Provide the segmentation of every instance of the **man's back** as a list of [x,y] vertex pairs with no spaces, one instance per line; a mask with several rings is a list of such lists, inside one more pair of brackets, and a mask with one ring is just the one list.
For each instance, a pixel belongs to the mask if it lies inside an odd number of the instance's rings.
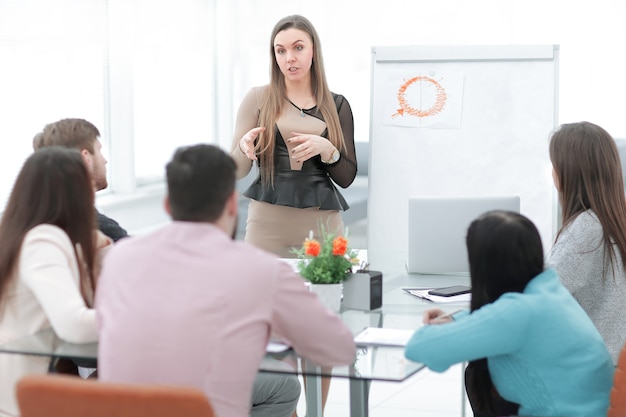
[[234,241],[221,230],[209,223],[175,222],[150,235],[124,239],[107,255],[99,284],[96,305],[100,321],[99,378],[106,381],[131,382],[147,382],[194,386],[204,390],[214,405],[218,416],[248,416],[252,384],[261,361],[270,332],[285,336],[299,352],[321,365],[331,366],[350,363],[354,356],[354,346],[351,334],[336,316],[324,309],[313,294],[307,291],[301,278],[294,274],[290,267],[271,256],[240,241]]

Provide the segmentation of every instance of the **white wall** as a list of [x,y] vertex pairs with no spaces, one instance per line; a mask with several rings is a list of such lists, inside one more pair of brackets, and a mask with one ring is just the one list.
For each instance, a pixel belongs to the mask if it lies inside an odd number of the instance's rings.
[[[251,86],[267,83],[269,75],[269,36],[274,23],[285,15],[297,13],[307,16],[317,28],[322,41],[326,68],[331,89],[347,97],[354,111],[356,140],[367,141],[369,137],[369,112],[371,47],[384,45],[491,44],[560,44],[560,69],[559,122],[587,120],[601,125],[615,136],[626,137],[626,127],[621,100],[626,94],[626,55],[622,53],[626,39],[626,27],[623,23],[625,8],[623,0],[597,0],[590,4],[587,0],[442,0],[428,2],[420,0],[317,0],[197,0],[195,7],[190,0],[184,3],[193,10],[201,10],[207,17],[208,32],[199,29],[197,38],[210,39],[214,43],[204,50],[214,58],[215,67],[206,73],[212,83],[197,83],[206,91],[214,90],[213,98],[197,94],[188,82],[177,84],[176,79],[188,81],[185,77],[198,76],[197,68],[186,68],[192,60],[184,61],[177,74],[163,80],[163,89],[155,92],[163,102],[175,103],[178,109],[190,110],[170,112],[169,131],[178,123],[184,125],[191,114],[198,127],[181,138],[167,134],[167,147],[188,141],[213,141],[227,149],[230,145],[233,119],[240,100]],[[44,119],[33,126],[16,125],[19,134],[2,134],[4,152],[0,152],[0,163],[4,178],[13,178],[17,169],[16,163],[29,151],[29,141],[43,123]],[[0,71],[0,103],[6,120],[13,120],[14,103],[38,103],[39,96],[10,96],[5,86],[16,81],[5,72],[2,65]],[[115,204],[98,197],[99,205],[106,203],[105,211],[140,203],[143,190],[131,188],[128,194],[111,189],[116,198]],[[142,207],[146,214],[139,222],[130,217],[124,226],[131,230],[144,230],[144,219],[161,219],[162,210],[160,205]],[[180,14],[180,3],[173,0],[144,1],[132,0],[142,7],[156,6],[162,11],[170,8],[178,13],[177,20],[186,21]],[[11,41],[6,8],[0,8],[0,44]],[[110,172],[119,172],[115,165],[129,155],[111,157]],[[157,154],[163,154],[160,139],[147,141]],[[203,120],[198,108],[207,108],[207,98],[214,111]],[[151,158],[151,153],[144,150],[133,158]],[[165,116],[155,115],[151,121],[157,125]],[[67,0],[47,0],[70,7]],[[167,29],[174,36],[176,28],[168,24]],[[5,0],[0,0],[0,6],[14,4]],[[8,151],[19,147],[16,156]],[[25,82],[32,73],[24,71]],[[7,186],[0,200],[4,202]],[[71,98],[73,89],[66,89]]]
[[[240,100],[250,87],[267,83],[269,78],[269,35],[276,21],[288,14],[302,14],[313,22],[321,38],[330,89],[347,97],[354,111],[356,140],[369,141],[370,83],[371,47],[377,45],[498,44],[559,44],[560,50],[559,123],[586,120],[599,124],[616,136],[626,136],[626,120],[618,100],[626,94],[626,55],[621,53],[626,45],[626,27],[621,20],[626,8],[620,0],[598,0],[590,8],[588,2],[576,0],[440,0],[436,2],[405,0],[363,0],[356,3],[351,0],[268,0],[237,0],[217,3],[217,48],[220,108],[232,108],[231,116],[221,119],[219,142],[222,147],[229,148],[231,140],[229,133]],[[160,212],[160,207],[152,209]]]

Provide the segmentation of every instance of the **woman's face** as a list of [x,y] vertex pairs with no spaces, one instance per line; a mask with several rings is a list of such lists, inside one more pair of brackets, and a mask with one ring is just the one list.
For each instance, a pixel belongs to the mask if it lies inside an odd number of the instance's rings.
[[307,33],[299,29],[291,28],[278,32],[274,39],[274,49],[275,59],[286,80],[293,81],[299,81],[309,78],[313,55],[313,44],[311,39]]

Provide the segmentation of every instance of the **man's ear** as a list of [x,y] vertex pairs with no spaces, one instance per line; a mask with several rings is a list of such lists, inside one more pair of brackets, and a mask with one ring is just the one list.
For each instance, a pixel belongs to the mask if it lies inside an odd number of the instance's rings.
[[236,189],[230,196],[227,201],[227,208],[228,214],[232,216],[236,216],[238,212],[238,197]]
[[81,157],[82,155],[83,160],[87,167],[91,170],[92,162],[92,155],[87,149],[83,149],[80,151]]
[[171,216],[171,208],[169,200],[169,195],[166,195],[163,202],[164,208],[167,214]]

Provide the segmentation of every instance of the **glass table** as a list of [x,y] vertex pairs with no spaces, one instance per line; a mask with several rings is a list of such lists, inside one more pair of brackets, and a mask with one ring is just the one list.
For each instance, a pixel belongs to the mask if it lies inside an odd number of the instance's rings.
[[[371,381],[403,382],[424,368],[423,364],[410,361],[404,358],[404,348],[387,346],[358,346],[354,362],[348,366],[323,368],[300,357],[293,350],[277,353],[267,353],[259,368],[261,372],[300,374],[306,379],[307,416],[322,416],[321,397],[321,377],[329,376],[349,379],[350,393],[350,414],[354,417],[367,417],[369,413],[368,399]],[[384,280],[383,289],[383,307],[373,311],[345,310],[340,313],[343,321],[355,335],[366,327],[379,327],[397,329],[416,329],[422,325],[422,315],[425,310],[433,306],[433,304],[409,295],[402,291],[404,286],[421,287],[441,287],[451,285],[468,285],[469,277],[425,276],[401,274]],[[50,371],[57,359],[97,360],[98,343],[76,344],[61,341],[52,330],[48,329],[27,337],[0,345],[0,353],[43,356],[51,358]],[[460,305],[436,305],[445,310],[457,309]],[[292,365],[286,369],[284,363]]]

